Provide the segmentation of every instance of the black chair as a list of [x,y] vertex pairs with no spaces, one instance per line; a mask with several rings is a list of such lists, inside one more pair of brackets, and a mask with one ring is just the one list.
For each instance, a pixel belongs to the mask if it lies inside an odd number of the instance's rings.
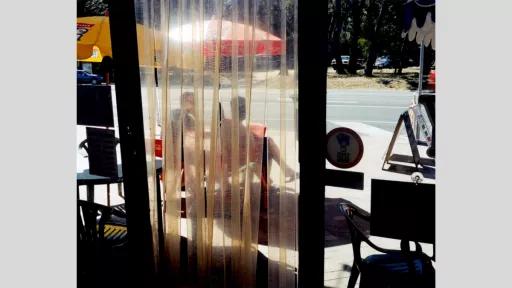
[[[434,281],[434,269],[430,257],[422,252],[421,245],[415,241],[416,251],[409,251],[408,245],[402,245],[402,250],[394,250],[382,248],[372,243],[363,231],[357,226],[356,221],[370,221],[370,215],[353,205],[348,203],[340,203],[339,208],[346,219],[351,237],[354,259],[348,285],[349,288],[354,288],[359,275],[361,275],[359,288],[378,287],[419,287],[423,288],[435,286]],[[362,259],[361,254],[361,243],[364,242],[374,249],[384,254],[374,254]]]
[[[93,186],[99,184],[107,184],[107,206],[110,206],[110,184],[118,183],[118,193],[123,199],[122,186],[123,179],[121,169],[117,162],[116,147],[120,142],[118,138],[115,137],[114,130],[100,128],[86,127],[87,138],[80,143],[78,149],[86,151],[86,156],[89,162],[89,166],[88,175],[81,175],[82,179],[78,179],[78,183],[84,185]],[[88,195],[88,199],[93,201],[93,187],[88,187],[88,190],[92,190],[92,195]]]
[[78,220],[77,230],[78,238],[77,254],[78,274],[78,287],[108,287],[121,280],[115,274],[124,273],[126,268],[128,237],[126,223],[126,214],[121,210],[87,201],[78,200],[77,218]]
[[122,198],[122,175],[116,159],[116,145],[119,144],[119,139],[115,138],[114,131],[108,128],[115,128],[114,114],[112,102],[111,87],[107,85],[77,85],[77,125],[87,126],[87,139],[83,141],[79,144],[79,150],[84,150],[87,154],[89,162],[89,169],[81,173],[77,173],[77,186],[83,185],[87,186],[87,198],[94,203],[94,185],[107,185],[107,199],[109,205],[110,203],[110,184],[118,184],[119,193]]

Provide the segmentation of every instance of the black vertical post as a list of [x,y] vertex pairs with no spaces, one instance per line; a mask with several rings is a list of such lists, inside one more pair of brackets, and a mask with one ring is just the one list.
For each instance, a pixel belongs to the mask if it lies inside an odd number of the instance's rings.
[[328,24],[328,0],[313,1],[309,0],[298,0],[298,26],[299,112],[299,158],[301,175],[299,203],[299,242],[299,287],[323,287],[324,283],[324,210],[325,190],[326,108],[326,79],[328,56],[327,50]]
[[148,184],[145,150],[141,88],[139,70],[135,12],[134,1],[110,0],[109,9],[111,40],[115,78],[115,84],[118,114],[118,119],[126,209],[127,213],[127,225],[129,241],[128,245],[129,253],[127,279],[132,283],[144,283],[147,288],[154,282],[154,268],[152,241],[150,222]]

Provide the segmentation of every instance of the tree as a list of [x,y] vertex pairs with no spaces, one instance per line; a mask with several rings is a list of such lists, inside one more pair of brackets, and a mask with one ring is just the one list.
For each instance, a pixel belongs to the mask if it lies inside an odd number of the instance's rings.
[[374,21],[373,21],[367,25],[368,29],[368,37],[369,45],[367,59],[367,64],[365,70],[365,76],[372,76],[373,69],[373,65],[377,57],[378,41],[377,36],[377,32],[379,31],[382,24],[382,18],[383,20],[382,14],[386,4],[386,0],[382,0],[380,4],[376,1],[371,1],[368,10],[372,11],[378,9],[378,13]]
[[103,0],[77,0],[77,17],[96,16],[103,16],[107,10],[108,9],[108,5],[102,1],[105,1]]
[[362,4],[360,0],[348,0],[351,1],[352,30],[350,37],[350,58],[347,71],[351,74],[356,74],[357,66],[357,61],[360,57],[360,53],[358,45],[358,41],[361,35],[361,18]]
[[[366,57],[366,64],[365,75],[372,76],[373,70],[373,64],[378,56],[389,55],[396,73],[400,73],[402,67],[407,67],[411,58],[418,59],[418,49],[407,40],[401,37],[404,11],[403,1],[389,0],[329,0],[329,12],[330,22],[328,38],[329,55],[328,66],[332,58],[337,58],[342,55],[350,55],[348,72],[354,74],[358,66],[358,60]],[[340,74],[345,72],[345,67],[336,64],[336,70]],[[429,54],[425,57],[428,63],[434,62],[429,57],[433,56]],[[338,4],[341,4],[341,12],[339,11]]]
[[342,4],[341,0],[334,0],[334,4],[332,1],[329,4],[329,19],[330,17],[328,37],[329,37],[328,44],[328,50],[327,65],[330,65],[330,61],[335,58],[334,68],[338,74],[345,74],[345,70],[341,61],[341,39],[343,24],[342,11]]
[[391,1],[387,0],[383,10],[381,27],[377,33],[381,46],[382,51],[391,56],[393,68],[395,68],[395,72],[402,67],[407,64],[408,55],[403,55],[402,47],[404,42],[401,35],[403,20],[403,6],[401,2],[397,1]]

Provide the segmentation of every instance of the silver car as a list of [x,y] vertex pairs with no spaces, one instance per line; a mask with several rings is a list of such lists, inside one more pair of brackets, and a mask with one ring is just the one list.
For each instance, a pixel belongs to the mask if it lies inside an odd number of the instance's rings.
[[[348,65],[350,60],[350,56],[348,55],[342,55],[340,56],[341,60],[341,64],[344,65]],[[331,65],[335,65],[336,63],[336,59],[334,58],[333,60],[332,58]]]

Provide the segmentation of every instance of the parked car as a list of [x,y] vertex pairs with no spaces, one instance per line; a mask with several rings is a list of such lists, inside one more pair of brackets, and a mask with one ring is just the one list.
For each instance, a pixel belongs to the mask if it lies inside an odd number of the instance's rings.
[[[342,55],[340,56],[341,60],[341,64],[344,65],[348,65],[350,60],[350,56],[348,55]],[[336,58],[333,58],[331,61],[331,65],[336,65]]]
[[77,70],[77,83],[85,83],[96,84],[101,83],[101,82],[103,79],[103,77],[95,74],[90,73],[84,70]]
[[350,56],[348,55],[341,55],[340,57],[343,65],[348,65],[350,60]]
[[377,58],[375,62],[374,67],[381,69],[384,68],[389,68],[392,66],[392,62],[390,57],[388,56],[381,56]]
[[[348,66],[350,61],[350,56],[348,55],[342,55],[340,56],[341,60],[341,64],[344,65]],[[364,68],[364,59],[360,58],[356,61],[357,68]],[[336,64],[336,60],[334,57],[331,62],[331,66],[337,65]]]

